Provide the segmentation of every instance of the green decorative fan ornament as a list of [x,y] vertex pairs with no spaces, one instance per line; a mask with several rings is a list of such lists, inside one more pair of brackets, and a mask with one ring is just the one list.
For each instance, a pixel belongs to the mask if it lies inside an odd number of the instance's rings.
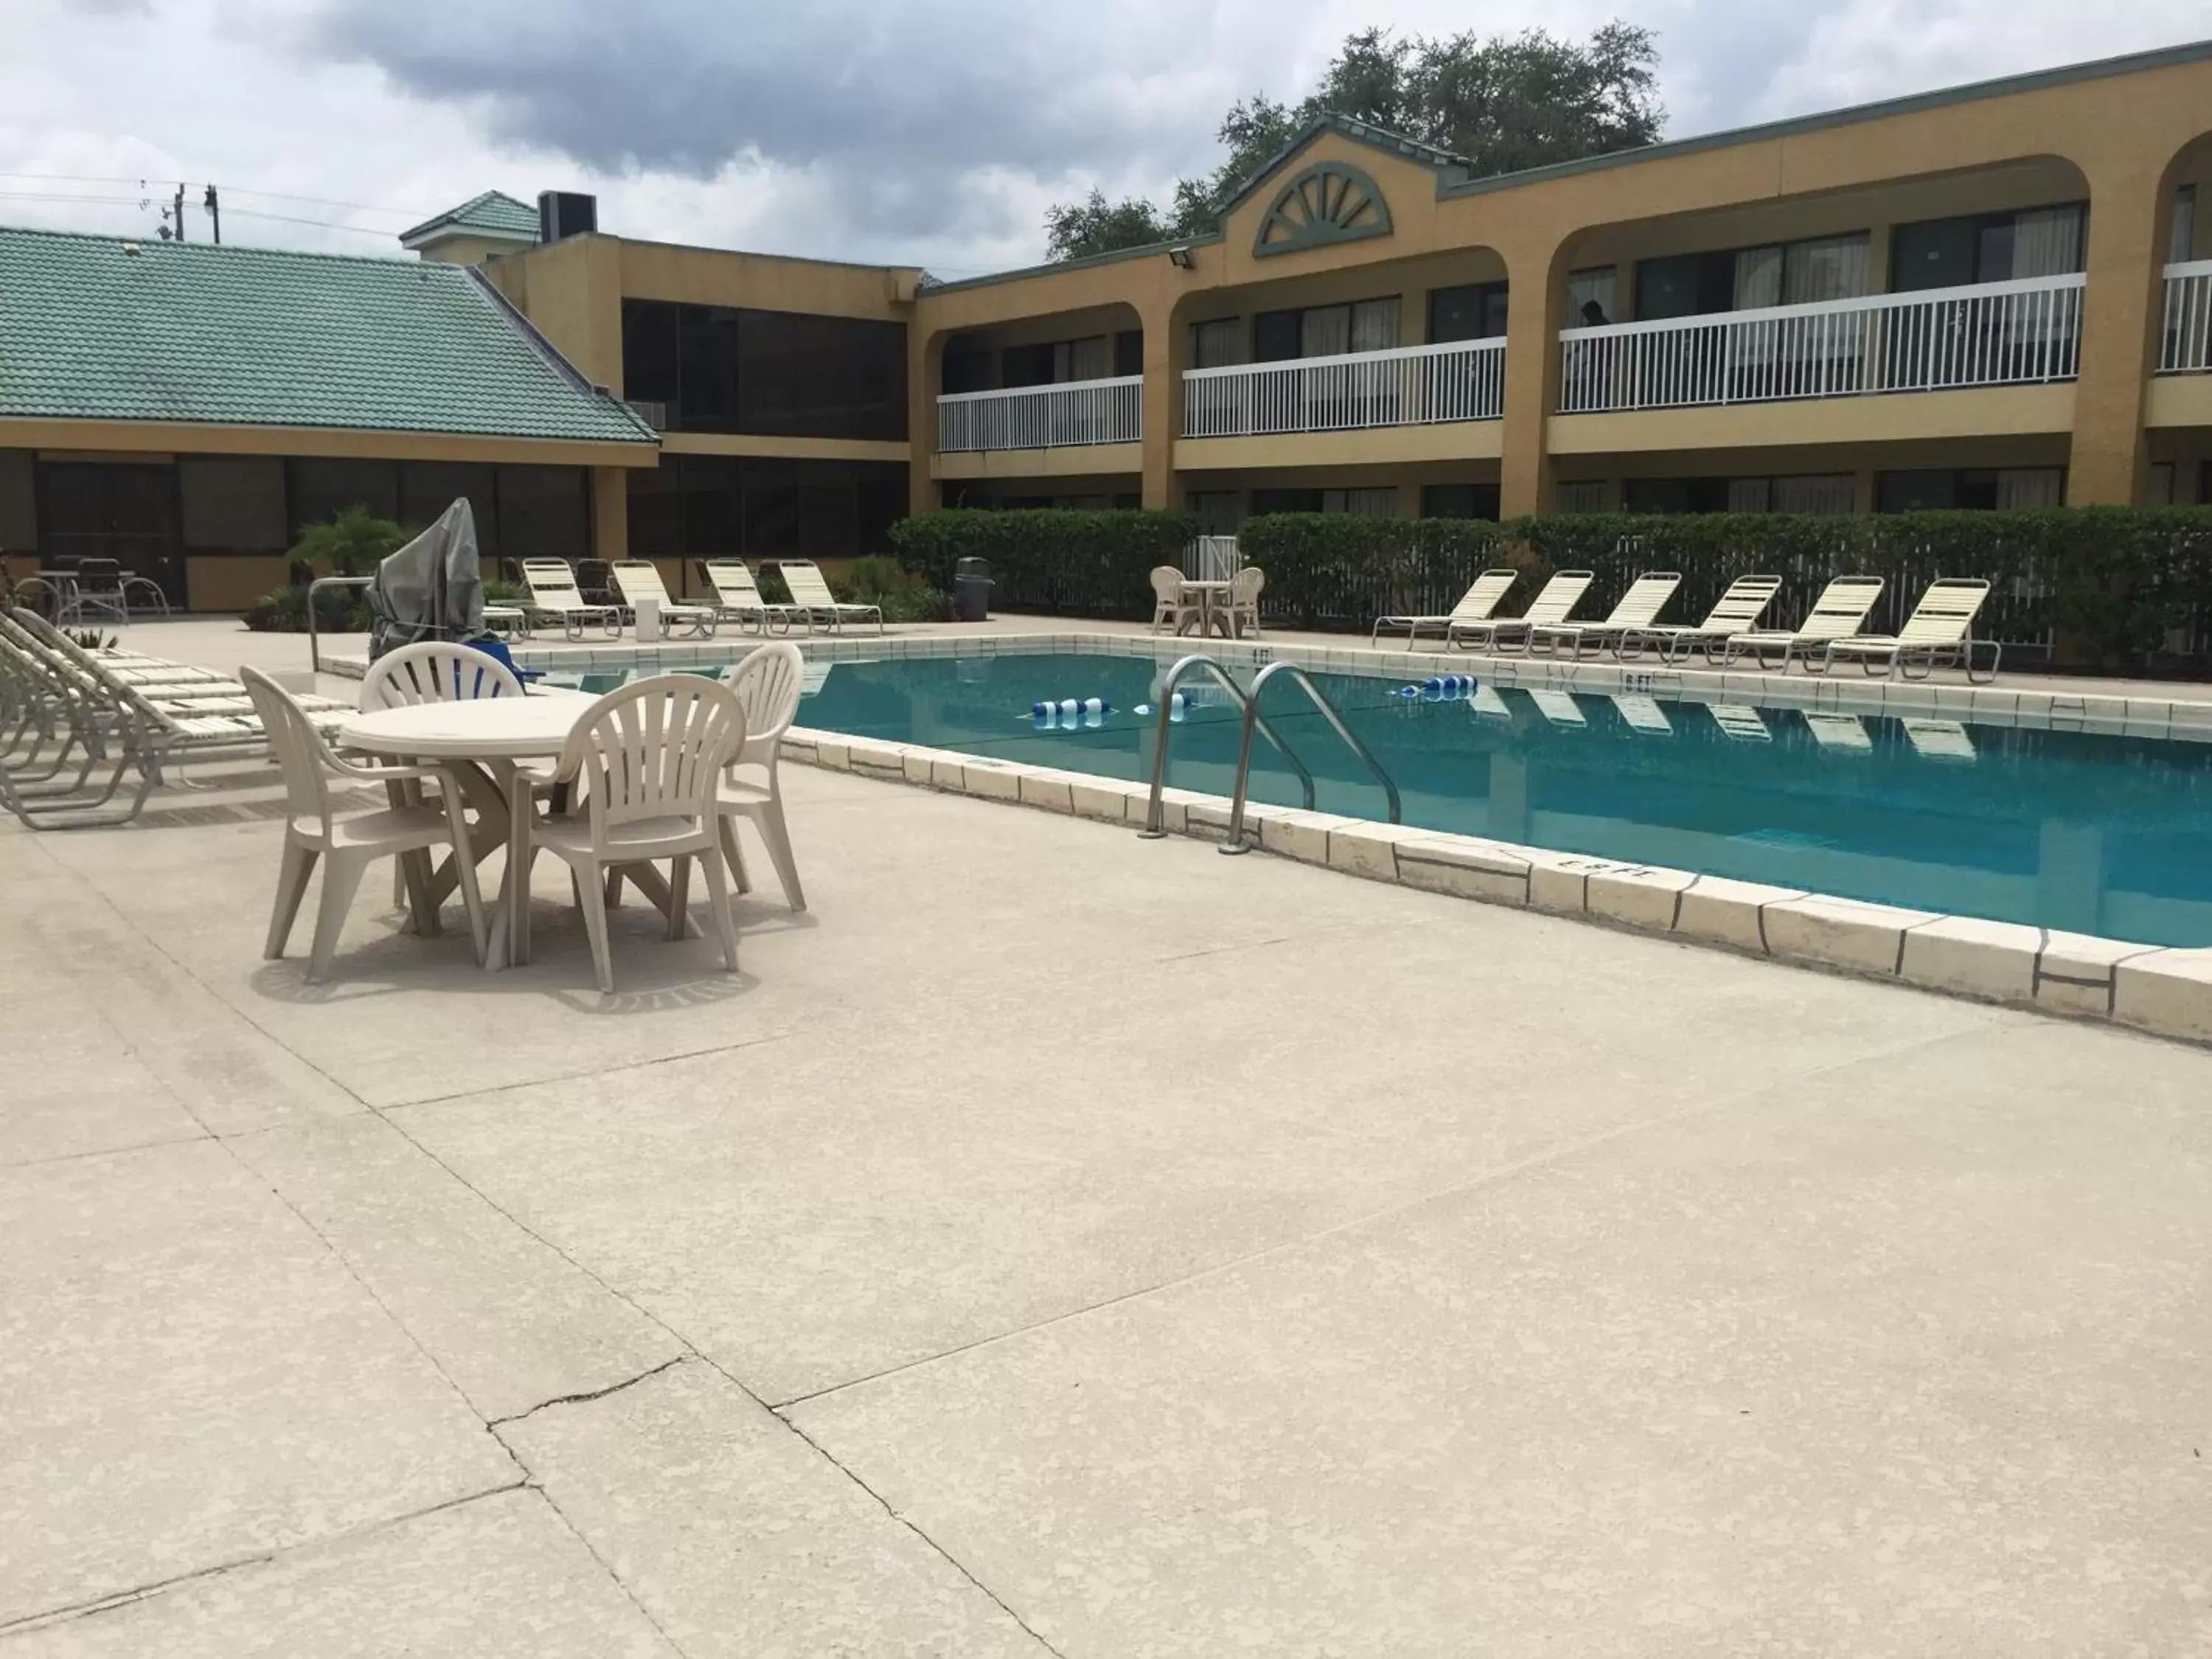
[[1261,220],[1254,248],[1255,257],[1265,257],[1388,234],[1393,230],[1389,210],[1380,190],[1365,173],[1349,163],[1330,160],[1307,168],[1282,187]]

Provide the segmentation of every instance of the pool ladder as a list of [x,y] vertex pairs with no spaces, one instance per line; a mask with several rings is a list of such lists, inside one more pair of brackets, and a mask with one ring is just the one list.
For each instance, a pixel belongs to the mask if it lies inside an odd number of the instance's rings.
[[1316,798],[1313,776],[1259,710],[1259,698],[1265,684],[1278,673],[1287,674],[1304,689],[1319,713],[1369,770],[1385,793],[1389,823],[1401,823],[1401,804],[1396,785],[1364,744],[1351,731],[1332,703],[1304,671],[1288,661],[1274,661],[1260,670],[1248,693],[1210,656],[1194,653],[1176,661],[1163,680],[1159,691],[1154,763],[1144,838],[1157,839],[1165,836],[1164,790],[1172,728],[1170,715],[1177,686],[1187,674],[1203,668],[1242,708],[1241,731],[1231,815],[1226,836],[1218,850],[1227,855],[1251,851],[1243,831],[1255,733],[1264,734],[1299,778],[1304,809],[1314,810]]

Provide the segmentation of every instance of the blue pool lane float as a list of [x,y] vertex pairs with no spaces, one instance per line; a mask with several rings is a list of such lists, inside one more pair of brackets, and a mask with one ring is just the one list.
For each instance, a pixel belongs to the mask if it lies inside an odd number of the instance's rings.
[[1419,684],[1408,684],[1398,689],[1395,695],[1401,699],[1407,701],[1418,700],[1432,702],[1469,699],[1474,696],[1476,683],[1473,676],[1457,674],[1429,677]]
[[1096,696],[1083,699],[1069,698],[1041,700],[1031,704],[1030,719],[1037,731],[1088,729],[1097,730],[1103,725],[1105,717],[1115,712],[1112,705]]

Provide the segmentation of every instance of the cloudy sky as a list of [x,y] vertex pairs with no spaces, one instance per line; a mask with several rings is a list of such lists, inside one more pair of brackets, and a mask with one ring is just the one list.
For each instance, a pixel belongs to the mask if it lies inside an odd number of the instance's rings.
[[396,230],[489,186],[532,200],[542,187],[596,191],[604,228],[634,236],[928,266],[946,277],[1028,263],[1041,256],[1045,206],[1091,187],[1163,195],[1173,178],[1213,166],[1219,113],[1239,94],[1300,95],[1348,31],[1376,21],[1408,33],[1510,32],[1538,23],[1577,34],[1616,15],[1658,31],[1671,137],[2212,35],[2207,0],[0,0],[0,222],[147,233],[179,180],[190,183],[187,234],[206,235],[198,185],[222,186],[226,240],[391,253]]

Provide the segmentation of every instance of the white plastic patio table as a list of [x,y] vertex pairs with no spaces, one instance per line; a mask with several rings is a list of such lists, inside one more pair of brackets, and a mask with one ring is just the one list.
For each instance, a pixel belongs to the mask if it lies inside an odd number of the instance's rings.
[[[516,781],[519,763],[558,757],[581,715],[594,705],[593,697],[557,690],[541,690],[528,696],[416,704],[357,713],[339,726],[337,743],[344,749],[397,759],[462,761],[478,763],[489,773],[508,805],[507,858],[486,959],[488,969],[529,960],[527,916],[531,795],[529,784]],[[665,915],[673,900],[666,884],[651,869],[638,866],[624,872]]]
[[1210,635],[1218,621],[1225,638],[1234,634],[1229,606],[1235,584],[1229,580],[1202,580],[1186,578],[1182,584],[1184,593],[1196,598],[1199,603],[1199,623],[1197,630],[1201,638]]

